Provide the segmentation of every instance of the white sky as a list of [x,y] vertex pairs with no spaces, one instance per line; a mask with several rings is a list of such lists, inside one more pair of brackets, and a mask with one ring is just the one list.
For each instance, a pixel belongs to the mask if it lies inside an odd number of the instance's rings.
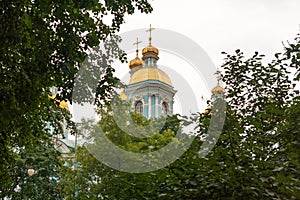
[[[224,51],[232,54],[236,49],[241,49],[246,55],[250,56],[256,51],[266,55],[266,60],[271,60],[274,54],[283,50],[282,42],[293,40],[299,31],[300,17],[300,0],[198,0],[187,0],[183,1],[175,0],[149,0],[154,10],[149,14],[136,13],[125,17],[125,23],[121,27],[121,33],[123,33],[137,29],[149,28],[149,24],[156,28],[166,29],[180,33],[190,38],[204,49],[217,68],[222,65],[224,56],[220,53]],[[186,63],[175,58],[174,55],[164,55],[161,50],[159,64],[181,70]],[[191,85],[197,86],[191,89],[199,90],[195,94],[199,99],[199,103],[202,104],[200,98],[202,95],[206,99],[210,98],[209,88],[203,89],[203,83],[195,83],[191,78],[187,78]],[[121,67],[123,72],[119,73],[118,68],[117,71],[118,76],[124,79],[124,72],[128,73],[128,63]],[[181,106],[176,96],[174,108],[178,112]],[[132,51],[128,56],[128,60],[132,60],[135,56]],[[149,41],[143,41],[139,48],[145,47]],[[160,46],[155,44],[155,37],[153,37],[153,45]],[[173,82],[175,90],[177,88],[176,83]],[[170,63],[167,58],[172,58]],[[144,33],[148,38],[148,33]],[[179,90],[177,94],[181,94]],[[132,46],[133,50],[136,47]],[[127,74],[127,81],[129,77]]]
[[[217,67],[223,63],[223,58],[222,51],[230,53],[239,48],[248,55],[252,55],[255,50],[266,55],[269,60],[274,54],[282,51],[282,42],[287,40],[292,41],[295,37],[299,30],[300,18],[300,0],[187,0],[183,1],[175,0],[158,0],[150,1],[154,10],[151,14],[144,14],[136,13],[125,18],[125,23],[121,28],[121,32],[142,28],[148,28],[150,23],[154,27],[172,30],[183,34],[195,41],[207,52]],[[143,42],[142,46],[146,45]],[[155,38],[153,40],[155,44]]]
[[[262,54],[266,55],[266,61],[272,60],[275,53],[282,52],[283,48],[282,42],[291,41],[294,39],[299,31],[300,17],[300,0],[198,0],[187,0],[183,1],[175,0],[149,0],[154,10],[151,14],[145,14],[137,13],[125,17],[125,24],[121,26],[121,34],[135,29],[148,28],[150,23],[155,28],[167,29],[173,31],[183,34],[191,39],[204,49],[216,67],[222,66],[224,56],[221,52],[233,53],[236,49],[240,49],[244,52],[246,56],[250,56],[256,51]],[[198,90],[195,94],[199,99],[199,103],[198,108],[202,109],[204,105],[205,100],[201,102],[200,96],[204,96],[204,99],[209,99],[211,88],[205,87],[205,80],[194,82],[188,77],[189,84],[195,86],[193,89]],[[174,59],[167,61],[161,54],[158,64],[172,67],[179,70],[186,69],[187,66],[183,67],[184,63]],[[175,95],[175,100],[174,109],[180,113],[180,107]],[[140,49],[148,45],[148,40],[139,45]],[[135,54],[128,54],[128,60],[134,59]],[[160,45],[155,43],[155,37],[153,37],[153,43],[155,47]],[[128,72],[128,67],[123,65],[122,69]],[[119,74],[120,79],[125,76]],[[173,82],[175,90],[177,84]],[[148,38],[148,33],[144,33]],[[190,76],[195,75],[190,72]],[[180,90],[176,95],[180,94]]]
[[[148,28],[150,23],[154,28],[168,29],[182,34],[190,38],[203,48],[212,60],[217,68],[223,63],[223,58],[222,51],[232,53],[239,48],[247,55],[251,55],[256,51],[266,55],[267,60],[271,60],[274,54],[283,50],[282,42],[287,40],[292,41],[299,31],[300,17],[300,0],[187,0],[183,1],[175,0],[150,0],[154,10],[151,14],[145,14],[137,13],[125,17],[125,24],[121,26],[121,33],[127,32],[135,29]],[[203,83],[199,79],[200,83],[190,82],[190,84],[196,86],[192,88],[195,92],[199,109],[200,110],[205,108],[205,100],[201,102],[201,95],[206,99],[210,97],[209,90],[212,88],[207,88],[203,91]],[[165,55],[161,52],[159,63],[157,63],[181,70],[185,62],[179,60],[172,55]],[[174,111],[181,114],[182,106],[180,99],[180,91],[178,91],[175,97]],[[128,65],[122,66],[123,72],[116,71],[120,78],[124,77],[124,73],[128,73]],[[128,55],[128,61],[136,56],[132,53]],[[139,47],[145,47],[149,41],[144,41]],[[175,90],[180,88],[173,82]],[[153,38],[153,43],[155,46],[155,38]],[[173,62],[169,63],[169,57]],[[189,76],[188,81],[192,80]],[[78,111],[79,116],[82,112]],[[148,33],[144,34],[148,37]],[[127,74],[127,80],[129,79]]]

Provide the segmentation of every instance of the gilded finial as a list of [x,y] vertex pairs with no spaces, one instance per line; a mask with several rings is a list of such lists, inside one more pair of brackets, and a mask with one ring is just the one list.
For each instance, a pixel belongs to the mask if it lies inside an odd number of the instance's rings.
[[132,44],[135,45],[136,45],[136,57],[138,57],[138,44],[142,43],[142,41],[139,41],[137,37],[136,40],[136,42]]
[[214,73],[216,76],[217,82],[217,86],[212,89],[212,94],[215,95],[222,94],[222,95],[226,92],[224,88],[220,86],[221,76],[221,70],[220,72],[219,67],[215,73]]
[[156,29],[154,28],[152,28],[150,23],[150,27],[147,31],[146,29],[146,32],[150,32],[149,43],[149,45],[151,45],[152,35],[151,34],[152,30]]
[[221,77],[221,73],[219,69],[219,67],[215,73],[217,81],[217,84],[220,85]]

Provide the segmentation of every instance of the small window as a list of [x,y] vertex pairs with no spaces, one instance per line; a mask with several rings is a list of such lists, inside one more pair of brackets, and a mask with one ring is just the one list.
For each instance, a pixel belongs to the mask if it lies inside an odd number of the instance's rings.
[[162,105],[162,112],[163,116],[167,116],[169,112],[169,108],[167,103],[165,102],[163,102]]
[[142,114],[143,112],[143,103],[141,101],[137,101],[135,104],[135,112],[140,113]]

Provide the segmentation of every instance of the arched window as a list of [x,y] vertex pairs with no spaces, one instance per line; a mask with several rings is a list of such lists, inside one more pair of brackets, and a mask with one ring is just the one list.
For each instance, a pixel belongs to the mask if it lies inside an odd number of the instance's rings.
[[165,102],[163,102],[162,105],[162,112],[163,116],[167,116],[169,112],[169,107],[167,103]]
[[135,112],[140,113],[142,114],[143,112],[143,103],[141,101],[137,101],[135,104]]

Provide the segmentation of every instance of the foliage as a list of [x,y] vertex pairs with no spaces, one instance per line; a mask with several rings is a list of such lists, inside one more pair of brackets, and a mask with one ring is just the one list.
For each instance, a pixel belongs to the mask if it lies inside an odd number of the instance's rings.
[[[222,79],[226,86],[226,95],[227,107],[225,123],[224,127],[217,143],[211,152],[204,158],[199,158],[199,150],[202,144],[209,139],[215,139],[207,134],[211,118],[214,114],[214,109],[208,108],[205,112],[198,115],[199,126],[197,130],[197,136],[190,148],[176,161],[168,166],[153,172],[138,174],[125,173],[110,168],[93,158],[84,147],[78,151],[78,161],[81,165],[77,172],[71,171],[70,177],[77,173],[80,198],[125,199],[300,199],[300,186],[299,117],[299,93],[292,79],[299,80],[299,39],[296,39],[294,44],[286,45],[284,54],[276,54],[274,60],[266,65],[262,63],[263,56],[256,52],[249,58],[245,58],[242,52],[238,50],[232,55],[227,54],[224,62]],[[127,150],[142,150],[134,142],[139,140],[131,136],[126,135],[109,115],[105,115],[100,121],[101,126],[106,126],[105,130],[109,138],[116,144]],[[168,119],[165,127],[178,128],[178,125],[171,126],[178,120],[175,116]],[[141,118],[138,122],[145,125],[150,122]],[[140,143],[145,146],[149,143]],[[163,132],[160,137],[165,137]],[[166,143],[162,142],[162,146]]]
[[[69,114],[55,105],[59,104],[56,100],[67,100],[71,103],[75,77],[88,53],[94,47],[107,40],[110,35],[113,39],[115,33],[120,30],[120,26],[124,21],[124,14],[132,14],[137,10],[147,13],[153,11],[147,0],[117,1],[106,0],[101,2],[93,0],[75,1],[11,1],[5,0],[1,2],[0,33],[2,40],[0,47],[1,58],[0,63],[0,90],[1,94],[0,103],[0,133],[0,155],[1,159],[0,170],[0,186],[5,187],[14,181],[9,175],[10,169],[19,157],[19,149],[27,150],[39,145],[49,138],[46,122],[50,122],[55,129],[55,134],[62,134],[61,122],[65,119],[70,129],[73,125],[69,119]],[[112,76],[113,69],[110,65],[112,55],[124,61],[125,57],[114,45],[109,50],[110,54],[100,54],[101,62],[106,59],[106,63],[94,78],[102,86],[97,89],[98,97],[105,100],[116,82],[116,78]],[[55,100],[49,99],[50,93],[49,89],[54,86],[59,90]],[[1,194],[7,189],[1,188]]]
[[[156,187],[156,183],[151,181],[158,178],[156,177],[154,172],[150,178],[148,174],[133,174],[119,171],[111,168],[102,163],[92,156],[86,148],[82,147],[77,149],[76,154],[76,162],[79,164],[75,171],[69,167],[65,167],[62,171],[63,177],[61,181],[63,191],[62,193],[66,194],[65,198],[70,199],[74,198],[74,190],[77,191],[78,199],[100,198],[109,199],[128,199],[133,198],[132,192],[135,192],[136,197],[142,198],[146,195],[144,190],[146,188],[150,189]],[[154,151],[164,146],[174,139],[174,130],[169,129],[165,130],[162,134],[158,132],[155,133],[155,125],[151,126],[148,131],[153,132],[153,136],[145,138],[136,138],[126,134],[120,128],[113,119],[113,117],[110,111],[102,111],[102,117],[99,123],[105,133],[107,133],[107,137],[117,145],[127,151],[135,152],[139,153],[143,152]],[[132,120],[138,125],[143,126],[156,122],[148,120],[141,115],[136,113],[131,113]],[[103,147],[96,137],[93,145],[99,148],[99,146]],[[168,118],[171,122],[178,118],[176,116]],[[139,185],[141,180],[143,180],[143,184]],[[90,137],[95,137],[94,135],[90,135]]]
[[[59,153],[53,146],[52,141],[46,141],[41,144],[30,150],[26,149],[21,149],[20,157],[14,162],[10,163],[9,173],[8,174],[11,179],[6,180],[5,185],[1,185],[2,189],[1,198],[24,199],[58,199],[61,197],[59,193],[58,186],[58,170],[60,166],[59,159]],[[28,173],[28,169],[34,169],[34,173],[31,177]]]
[[[149,120],[144,117],[138,113],[130,112],[130,103],[120,101],[113,104],[119,103],[112,106],[116,108],[106,110],[100,109],[101,120],[99,121],[99,125],[102,131],[106,134],[107,138],[111,140],[116,145],[128,151],[137,152],[149,151],[149,146],[151,146],[153,151],[159,149],[163,146],[170,142],[170,138],[172,138],[177,131],[179,127],[179,121],[176,116],[165,119],[164,117]],[[95,135],[91,135],[91,137],[96,138]]]

